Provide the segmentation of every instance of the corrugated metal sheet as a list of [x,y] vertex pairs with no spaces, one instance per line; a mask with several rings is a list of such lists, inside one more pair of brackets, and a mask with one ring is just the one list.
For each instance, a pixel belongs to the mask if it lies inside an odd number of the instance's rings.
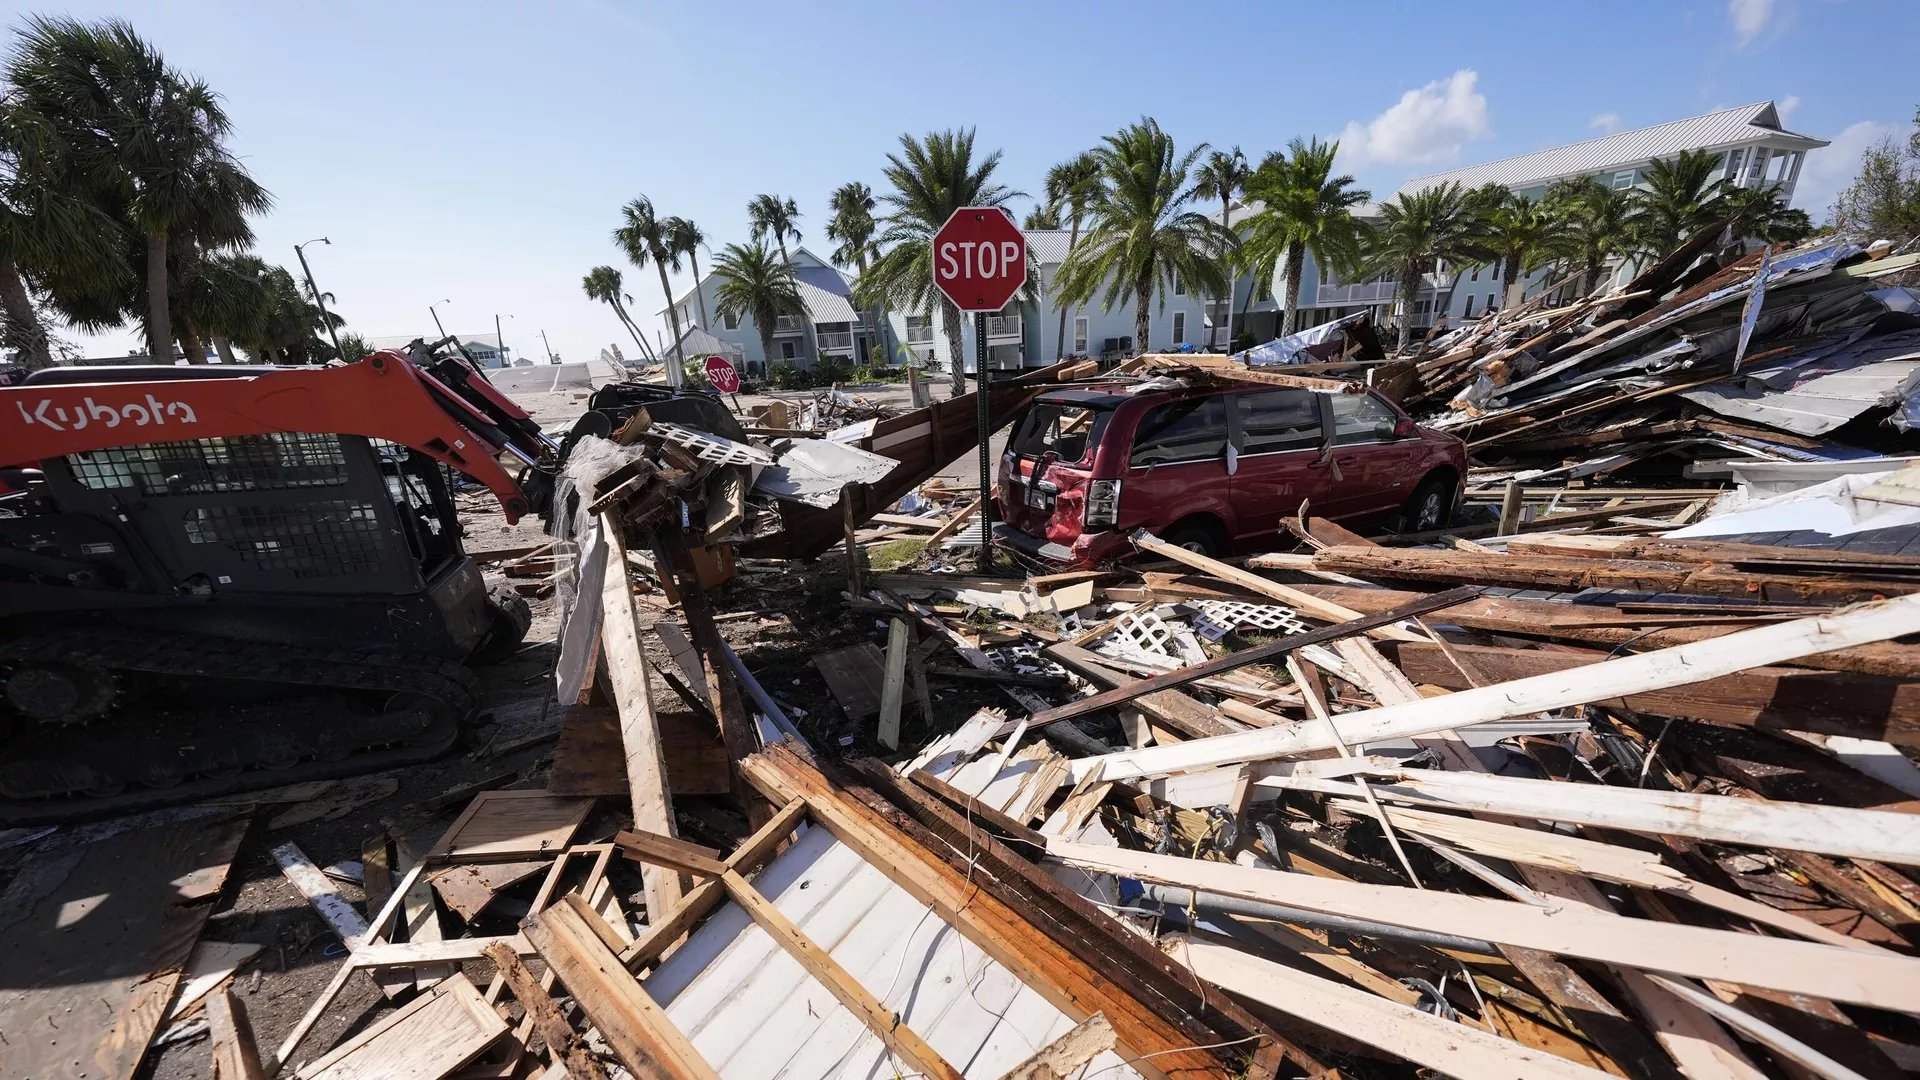
[[794,272],[801,296],[813,323],[853,322],[858,318],[850,301],[851,285],[845,274],[832,267],[824,266],[795,265]]
[[1761,138],[1784,139],[1805,150],[1828,145],[1826,141],[1781,129],[1773,102],[1766,101],[1616,134],[1597,139],[1417,178],[1402,186],[1400,194],[1410,194],[1441,183],[1458,182],[1469,189],[1491,182],[1518,189],[1558,178],[1632,167],[1688,149],[1718,149]]
[[1920,367],[1920,357],[1879,362],[1806,379],[1786,390],[1770,390],[1740,382],[1724,382],[1680,394],[1686,399],[1724,416],[1745,420],[1804,436],[1818,436],[1839,427],[1880,403]]

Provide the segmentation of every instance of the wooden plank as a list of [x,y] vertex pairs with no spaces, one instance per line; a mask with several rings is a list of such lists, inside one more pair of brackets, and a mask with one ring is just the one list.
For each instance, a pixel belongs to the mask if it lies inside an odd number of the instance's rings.
[[[757,729],[743,702],[738,677],[728,657],[729,649],[716,627],[713,611],[676,517],[655,530],[654,537],[657,564],[670,567],[674,578],[681,586],[681,602],[694,650],[701,660],[701,677],[694,685],[705,689],[709,709],[718,723],[729,762],[738,760],[754,752],[760,745]],[[729,771],[730,786],[736,802],[742,810],[754,814],[752,789]],[[673,830],[652,830],[672,834]]]
[[[1475,592],[1470,586],[1421,598],[1382,613],[1286,637],[1136,682],[1055,708],[1033,713],[1029,724],[1035,727],[1131,702],[1144,695],[1176,687],[1256,663],[1266,662],[1302,647],[1323,643],[1390,624],[1467,599]],[[1195,742],[1210,744],[1222,739],[1239,739],[1255,733],[1236,733]],[[1110,773],[1108,779],[1121,778]]]
[[208,998],[206,1008],[212,1054],[210,1080],[268,1080],[259,1059],[255,1037],[244,1006],[227,987],[222,987]]
[[609,1080],[608,1075],[582,1037],[575,1033],[545,989],[513,950],[502,945],[489,946],[486,954],[523,1008],[546,1045],[553,1060],[564,1067],[567,1076],[573,1080]]
[[962,1080],[962,1074],[937,1053],[881,1003],[865,987],[795,925],[736,871],[726,870],[720,876],[730,898],[811,975],[822,984],[877,1037],[909,1065],[931,1080]]
[[1102,1053],[1113,1048],[1116,1036],[1104,1013],[1095,1013],[1040,1049],[1020,1064],[1002,1075],[1001,1080],[1066,1080]]
[[490,904],[498,893],[547,869],[550,863],[546,859],[503,863],[483,863],[458,865],[435,872],[429,878],[430,884],[448,908],[463,919],[470,922]]
[[542,789],[480,792],[427,855],[429,859],[474,860],[549,855],[565,848],[593,805],[593,798],[556,796]]
[[[630,971],[640,968],[662,957],[671,945],[692,929],[696,923],[726,898],[725,886],[714,876],[698,883],[688,891],[679,907],[656,921],[651,920],[644,934],[620,953],[620,960]],[[743,872],[752,870],[771,856],[807,815],[806,803],[795,801],[784,806],[735,850],[726,860],[727,867]]]
[[[1186,736],[1197,738],[1229,733],[1241,729],[1240,725],[1225,722],[1218,711],[1176,690],[1164,690],[1134,698],[1130,705]],[[1044,653],[1095,684],[1111,689],[1129,685],[1132,681],[1109,668],[1103,655],[1062,642],[1045,647]]]
[[[626,775],[635,828],[666,835],[678,835],[658,723],[632,599],[624,572],[610,575],[602,597],[603,612],[602,651],[619,716]],[[642,867],[642,880],[649,921],[676,907],[684,890],[679,874],[664,868]],[[619,522],[603,516],[600,527],[610,543],[609,566],[626,566],[626,549]]]
[[1251,956],[1236,949],[1176,935],[1167,939],[1168,952],[1202,978],[1223,988],[1459,1080],[1535,1080],[1549,1076],[1566,1080],[1600,1080],[1609,1074],[1341,984]]
[[[433,890],[423,874],[425,863],[416,857],[405,834],[396,831],[394,838],[397,863],[405,876],[398,895],[389,899],[400,903],[405,923],[408,944],[438,944],[444,938]],[[411,984],[424,991],[455,972],[451,965],[442,963],[421,967],[413,971],[380,970],[373,977],[390,996]],[[368,940],[372,939],[383,927],[377,923],[369,931]]]
[[289,841],[273,848],[271,853],[286,878],[307,900],[349,948],[358,943],[366,934],[368,925],[358,911],[339,894],[333,881],[321,872],[295,843]]
[[477,1057],[508,1029],[505,1021],[490,1008],[465,976],[457,973],[324,1056],[298,1071],[299,1080],[375,1080],[403,1076],[420,1080],[439,1080]]
[[[1360,613],[1314,595],[1161,540],[1142,529],[1135,532],[1131,538],[1135,546],[1198,569],[1217,579],[1236,585],[1293,607],[1304,615],[1332,623],[1350,623],[1361,619]],[[1416,640],[1418,636],[1395,627],[1391,622],[1366,626],[1367,632],[1386,639]]]
[[1627,966],[1741,983],[1904,1011],[1920,1010],[1920,960],[1902,956],[1622,917],[1573,903],[1544,908],[1518,902],[1347,881],[1082,844],[1049,837],[1049,854],[1073,865],[1175,885],[1508,944]]
[[849,720],[860,722],[877,716],[881,706],[880,689],[885,677],[885,659],[877,646],[870,642],[862,642],[856,645],[814,655],[811,660]]
[[[1421,735],[1638,693],[1664,690],[1828,650],[1881,641],[1920,631],[1920,596],[1908,596],[1859,605],[1837,614],[1741,631],[1732,635],[1614,659],[1568,672],[1540,676],[1338,716],[1339,736],[1350,745]],[[1105,779],[1121,780],[1285,756],[1334,746],[1329,731],[1274,727],[1075,761],[1074,776],[1097,760],[1103,762]],[[1229,660],[1302,640],[1309,635],[1298,635],[1221,659]],[[1405,617],[1398,608],[1373,618]],[[1207,664],[1172,673],[1195,672]]]
[[901,714],[904,696],[908,647],[908,623],[902,619],[890,619],[888,645],[884,660],[884,670],[879,707],[879,720],[876,738],[880,744],[890,750],[899,750]]
[[573,704],[566,706],[552,764],[548,772],[546,790],[551,794],[565,796],[623,795],[628,793],[618,711],[610,706]]
[[522,924],[528,938],[625,1067],[642,1080],[720,1080],[718,1075],[628,971],[588,922],[576,907],[562,902],[546,909]]
[[674,838],[639,830],[623,831],[616,834],[615,842],[629,858],[642,863],[656,863],[684,872],[713,876],[721,873],[727,868],[718,850]]

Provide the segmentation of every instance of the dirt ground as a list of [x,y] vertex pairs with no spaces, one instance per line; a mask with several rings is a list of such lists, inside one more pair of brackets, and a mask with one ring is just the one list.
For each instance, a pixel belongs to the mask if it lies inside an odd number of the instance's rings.
[[[465,784],[541,789],[555,747],[551,739],[502,754],[496,749],[559,729],[559,708],[540,704],[550,697],[557,617],[551,597],[531,600],[535,619],[523,650],[506,662],[474,668],[485,688],[485,706],[455,749],[436,761],[377,775],[394,783],[393,793],[343,810],[338,817],[273,830],[271,822],[289,806],[262,805],[201,940],[260,943],[262,951],[239,969],[232,985],[248,1011],[263,1052],[276,1047],[334,975],[345,949],[337,936],[280,872],[270,849],[291,840],[319,867],[360,859],[364,843],[385,831],[404,833],[415,851],[428,849],[465,805],[464,798],[436,814],[420,814],[417,805]],[[809,659],[815,654],[868,639],[884,645],[884,625],[847,611],[838,596],[846,581],[844,558],[839,549],[809,564],[743,560],[738,576],[708,593],[718,614],[752,613],[720,622],[721,632],[819,750],[873,753],[871,721],[858,730],[846,721]],[[395,1008],[368,975],[356,973],[295,1058],[308,1061]],[[484,490],[460,496],[469,551],[540,544],[547,539],[536,519],[509,525]],[[934,731],[950,729],[980,706],[997,703],[990,686],[935,686],[933,724],[908,710],[901,745],[917,747]],[[729,846],[747,831],[744,819],[722,798],[679,798],[674,810],[684,836],[709,845]],[[162,1080],[204,1078],[210,1070],[210,1043],[199,1033],[150,1051],[139,1075]],[[443,906],[441,918],[447,937],[508,933],[538,885],[538,876],[504,893],[470,928]],[[522,403],[549,432],[563,433],[585,408],[585,389],[519,394]],[[94,835],[108,824],[87,832],[68,827],[42,840],[0,848],[0,886],[31,859]],[[606,840],[631,821],[623,800],[604,797],[575,837],[580,843]],[[616,894],[636,921],[645,916],[635,865],[616,858],[609,873]],[[637,597],[641,625],[675,617],[654,592]],[[486,986],[491,965],[476,960],[463,966],[477,986]],[[670,662],[656,637],[645,634],[648,657],[657,666]],[[341,896],[365,909],[360,886],[339,882]],[[655,700],[674,703],[673,691],[655,678]],[[969,477],[971,454],[950,472]],[[363,780],[340,781],[321,801]],[[766,399],[742,396],[745,407]],[[897,396],[890,388],[866,396]]]

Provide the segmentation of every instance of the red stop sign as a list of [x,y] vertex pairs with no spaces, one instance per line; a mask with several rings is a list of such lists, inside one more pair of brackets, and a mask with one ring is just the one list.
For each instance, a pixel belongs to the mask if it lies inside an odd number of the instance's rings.
[[1027,272],[1025,235],[1003,211],[995,207],[968,207],[955,212],[933,237],[933,264],[935,285],[963,311],[1000,311],[1025,284]]
[[734,393],[739,389],[740,381],[737,370],[723,356],[711,355],[705,359],[704,368],[710,383],[716,390],[725,393]]

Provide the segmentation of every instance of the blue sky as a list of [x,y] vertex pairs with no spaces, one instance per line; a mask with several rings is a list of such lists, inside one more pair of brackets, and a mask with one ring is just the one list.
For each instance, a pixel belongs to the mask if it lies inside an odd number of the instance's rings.
[[[1920,77],[1891,44],[1920,37],[1920,4],[1909,0],[1698,0],[1694,2],[1367,4],[1134,3],[658,3],[584,0],[537,3],[236,3],[205,1],[16,9],[127,17],[178,66],[202,76],[224,95],[236,128],[233,145],[278,204],[256,227],[263,256],[293,264],[292,243],[326,234],[334,245],[308,248],[316,276],[355,330],[368,335],[430,333],[433,301],[453,332],[491,332],[500,313],[509,345],[538,355],[540,330],[565,359],[584,359],[625,336],[609,310],[584,298],[579,279],[597,263],[620,265],[647,328],[662,300],[656,271],[623,266],[608,237],[624,201],[645,193],[663,213],[692,217],[719,247],[746,239],[745,203],[760,191],[797,198],[805,244],[823,254],[827,194],[850,179],[885,188],[879,172],[901,133],[975,126],[980,147],[1002,149],[1001,180],[1033,193],[1046,167],[1142,115],[1153,115],[1182,144],[1240,145],[1252,159],[1298,135],[1347,136],[1342,153],[1364,184],[1383,196],[1409,177],[1768,98],[1782,103],[1789,127],[1836,142],[1808,158],[1800,199],[1819,217],[1867,142],[1908,125],[1920,100]],[[136,340],[132,329],[86,342],[95,355],[122,352]]]

